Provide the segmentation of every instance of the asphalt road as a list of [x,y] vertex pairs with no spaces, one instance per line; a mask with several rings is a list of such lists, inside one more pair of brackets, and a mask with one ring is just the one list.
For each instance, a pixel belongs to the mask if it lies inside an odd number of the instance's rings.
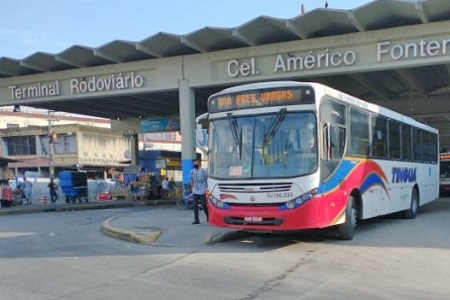
[[[416,220],[404,220],[393,215],[360,223],[353,241],[339,241],[332,230],[272,235],[251,235],[213,244],[195,243],[168,243],[168,235],[158,243],[143,245],[110,238],[101,232],[103,221],[118,215],[148,214],[149,221],[162,215],[190,221],[193,211],[178,211],[175,206],[155,207],[138,207],[83,211],[50,212],[0,217],[0,299],[202,299],[448,299],[450,292],[448,281],[450,277],[450,198],[443,198],[422,208]],[[201,231],[209,230],[204,223],[201,227],[188,225],[176,235],[171,231],[171,239],[191,238]]]

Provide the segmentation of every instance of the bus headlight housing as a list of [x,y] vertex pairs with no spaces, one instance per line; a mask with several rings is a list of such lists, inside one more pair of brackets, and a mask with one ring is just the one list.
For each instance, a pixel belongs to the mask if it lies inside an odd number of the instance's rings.
[[294,209],[305,203],[314,197],[317,193],[317,189],[315,188],[287,202],[282,206],[279,208],[284,209]]
[[216,207],[221,209],[225,209],[229,208],[229,205],[228,205],[222,201],[215,197],[211,194],[210,193],[209,198],[212,204]]

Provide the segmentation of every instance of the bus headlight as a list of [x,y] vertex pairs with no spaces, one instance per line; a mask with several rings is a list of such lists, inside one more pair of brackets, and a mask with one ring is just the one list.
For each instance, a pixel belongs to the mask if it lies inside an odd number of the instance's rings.
[[211,194],[210,193],[209,198],[213,205],[219,208],[224,208],[224,203],[215,197]]
[[305,203],[314,197],[317,193],[317,189],[314,189],[301,195],[285,203],[285,205],[281,206],[280,209],[292,209],[296,208]]

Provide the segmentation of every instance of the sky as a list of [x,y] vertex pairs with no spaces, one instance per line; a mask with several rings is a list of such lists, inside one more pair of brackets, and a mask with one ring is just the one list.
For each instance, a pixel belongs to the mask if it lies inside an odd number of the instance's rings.
[[214,0],[1,0],[2,22],[0,29],[0,57],[6,57],[16,59],[23,59],[37,52],[56,54],[74,45],[80,45],[95,48],[116,40],[122,40],[138,42],[160,32],[164,32],[183,35],[206,27],[233,28],[244,24],[260,16],[265,16],[286,19],[294,18],[301,14],[301,7],[303,3],[306,12],[319,8],[324,8],[327,1],[329,9],[340,9],[351,10],[366,4],[372,0],[226,0],[222,1]]

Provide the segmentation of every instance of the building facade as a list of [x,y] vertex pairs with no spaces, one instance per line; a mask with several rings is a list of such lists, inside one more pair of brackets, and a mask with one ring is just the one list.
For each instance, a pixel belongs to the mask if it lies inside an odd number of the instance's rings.
[[15,175],[22,175],[26,172],[32,172],[38,177],[49,177],[51,160],[53,164],[55,177],[62,170],[83,170],[102,177],[106,177],[108,171],[112,168],[122,168],[128,165],[126,161],[130,146],[130,138],[118,132],[112,132],[109,128],[105,128],[75,124],[68,124],[64,125],[52,125],[53,139],[49,134],[49,126],[12,127],[0,129],[0,157],[16,160],[8,163],[8,169]]

